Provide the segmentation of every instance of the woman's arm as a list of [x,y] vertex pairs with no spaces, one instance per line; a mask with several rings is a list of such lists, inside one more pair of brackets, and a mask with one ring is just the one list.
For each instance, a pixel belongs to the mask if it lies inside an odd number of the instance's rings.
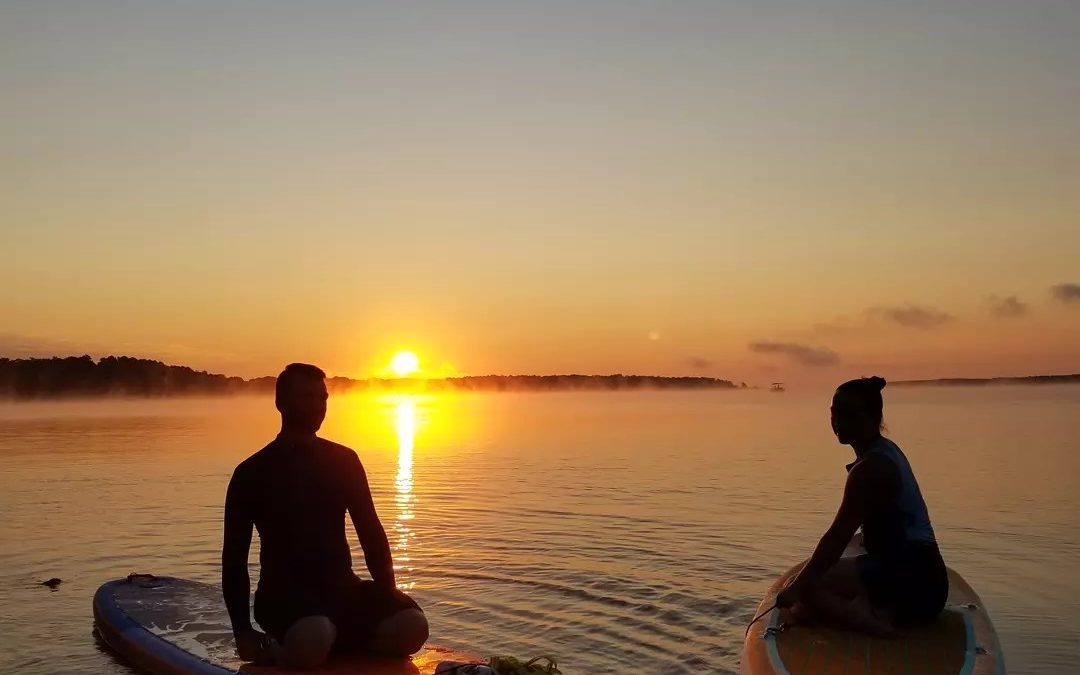
[[821,539],[807,564],[779,598],[791,604],[808,589],[815,585],[821,578],[840,558],[858,528],[865,522],[866,518],[882,499],[891,494],[892,482],[889,477],[896,471],[886,458],[870,457],[854,466],[848,475],[842,501],[831,525]]

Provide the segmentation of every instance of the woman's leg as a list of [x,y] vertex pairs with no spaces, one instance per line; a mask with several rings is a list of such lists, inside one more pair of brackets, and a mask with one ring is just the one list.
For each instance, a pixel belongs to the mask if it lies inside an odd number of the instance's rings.
[[822,577],[814,588],[808,589],[802,602],[803,607],[795,606],[793,613],[798,621],[800,612],[840,623],[860,631],[882,636],[892,635],[894,631],[892,619],[887,613],[875,610],[871,603],[870,596],[863,581],[856,558],[843,558]]

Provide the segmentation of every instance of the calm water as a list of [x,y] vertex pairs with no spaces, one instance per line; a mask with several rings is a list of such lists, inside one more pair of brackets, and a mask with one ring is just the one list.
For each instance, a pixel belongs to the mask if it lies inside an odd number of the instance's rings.
[[[435,398],[358,396],[334,398],[323,435],[356,448],[365,464],[399,565],[399,581],[422,602],[432,620],[433,640],[484,653],[554,654],[568,673],[728,672],[737,668],[743,629],[765,588],[779,572],[806,556],[831,520],[849,457],[827,430],[827,394],[743,392],[454,395]],[[223,493],[233,466],[272,437],[277,419],[270,399],[241,398],[228,400],[130,401],[0,405],[0,673],[130,673],[126,667],[97,646],[92,635],[91,596],[99,583],[137,570],[217,582]],[[1080,387],[887,390],[887,422],[919,474],[946,557],[980,592],[1003,638],[1011,673],[1077,673],[1080,660],[1080,551],[1076,531],[1080,484]],[[55,593],[33,583],[54,575],[67,580]]]

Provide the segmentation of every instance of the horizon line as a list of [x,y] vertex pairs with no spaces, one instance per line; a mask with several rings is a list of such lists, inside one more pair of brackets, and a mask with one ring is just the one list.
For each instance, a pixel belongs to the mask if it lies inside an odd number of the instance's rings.
[[[585,374],[584,373],[562,373],[464,374],[436,377],[419,376],[413,377],[386,377],[382,376],[356,377],[344,375],[326,375],[327,381],[345,381],[353,383],[382,383],[395,384],[456,381],[473,379],[508,378],[576,378],[583,379],[628,378],[666,380],[703,381],[728,384],[735,388],[759,389],[766,386],[710,375],[663,375],[628,373]],[[179,368],[249,384],[267,380],[276,380],[277,375],[263,375],[246,378],[180,364],[168,363],[159,359],[112,354],[95,358],[88,353],[77,355],[27,356],[12,357],[0,355],[0,362],[41,362],[55,360],[89,360],[97,366],[108,359],[158,364],[170,368]],[[952,376],[895,380],[888,380],[888,384],[902,386],[941,384],[1019,383],[1052,380],[1063,380],[1080,379],[1080,372],[1074,373],[1063,373],[1016,375],[1000,375],[980,377],[956,377]]]

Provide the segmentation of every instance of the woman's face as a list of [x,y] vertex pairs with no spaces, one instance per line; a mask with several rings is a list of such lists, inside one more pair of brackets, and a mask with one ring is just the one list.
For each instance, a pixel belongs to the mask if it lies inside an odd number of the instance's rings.
[[841,444],[849,445],[868,435],[868,427],[870,423],[864,407],[861,402],[849,395],[838,392],[834,395],[830,409],[832,430]]

